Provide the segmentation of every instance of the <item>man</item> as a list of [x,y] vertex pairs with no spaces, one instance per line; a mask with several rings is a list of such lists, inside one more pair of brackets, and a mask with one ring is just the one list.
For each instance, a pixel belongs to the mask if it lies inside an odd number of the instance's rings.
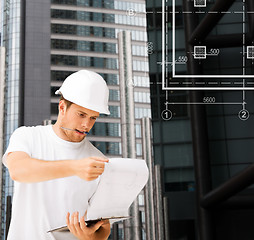
[[[103,173],[105,165],[108,161],[101,152],[97,149],[87,140],[86,136],[93,126],[100,113],[109,114],[108,105],[109,90],[103,78],[96,73],[84,69],[68,76],[56,94],[61,94],[58,118],[54,125],[30,127],[19,127],[11,136],[9,145],[3,157],[3,162],[8,168],[11,177],[14,181],[14,189],[12,217],[7,240],[77,240],[106,240],[110,233],[110,225],[108,221],[101,221],[92,226],[87,227],[84,221],[85,212],[88,205],[88,200],[96,189],[98,182],[98,177]],[[59,232],[47,233],[51,229],[63,226],[67,223],[70,232]]]

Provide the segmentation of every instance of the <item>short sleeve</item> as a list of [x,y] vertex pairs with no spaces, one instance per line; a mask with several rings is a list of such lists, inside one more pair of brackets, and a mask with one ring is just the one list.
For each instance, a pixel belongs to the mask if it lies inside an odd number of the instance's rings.
[[16,129],[11,136],[10,139],[8,147],[3,156],[2,159],[3,164],[7,167],[7,165],[6,158],[9,153],[17,151],[21,151],[26,153],[30,155],[31,157],[31,148],[32,150],[31,143],[31,137],[28,130],[28,127],[21,127],[17,129]]

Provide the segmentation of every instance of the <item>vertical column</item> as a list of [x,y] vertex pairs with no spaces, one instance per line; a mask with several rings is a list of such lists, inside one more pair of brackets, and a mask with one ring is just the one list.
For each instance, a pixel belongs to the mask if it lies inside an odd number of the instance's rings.
[[[134,103],[134,92],[133,88],[132,65],[132,58],[131,37],[131,33],[127,31],[123,31],[118,33],[118,41],[119,63],[120,90],[120,97],[121,119],[122,146],[122,153],[123,157],[128,158],[136,158],[136,149],[135,142],[136,138],[135,133],[135,126]],[[130,215],[132,218],[124,221],[124,240],[141,240],[141,226],[140,222],[138,200],[136,199],[130,208]]]
[[[254,18],[253,14],[248,14],[248,18],[249,32],[250,33],[249,36],[250,39],[247,40],[253,40],[254,38]],[[247,7],[247,11],[249,12],[253,12],[254,10],[254,2],[252,1],[246,1]]]
[[156,207],[157,217],[158,225],[157,223],[158,233],[158,238],[156,239],[161,239],[165,240],[164,229],[164,214],[163,210],[164,210],[162,194],[161,176],[161,166],[159,165],[155,165],[155,174],[156,192]]
[[118,233],[119,235],[118,228],[118,224],[114,223],[116,224],[113,224],[112,230],[113,229],[112,233],[113,235],[113,240],[118,240]]
[[[204,105],[191,105],[190,107],[192,132],[193,152],[195,175],[196,186],[197,208],[197,213],[198,231],[199,235],[198,239],[201,240],[205,239],[208,240],[213,240],[214,236],[212,216],[211,212],[201,207],[200,202],[205,194],[207,194],[211,189],[211,176],[209,154],[208,135],[206,115],[206,110]],[[184,14],[185,31],[186,41],[186,52],[189,54],[188,59],[188,74],[194,75],[203,73],[202,72],[201,66],[197,60],[193,58],[190,54],[192,52],[193,46],[189,42],[190,37],[196,29],[199,21],[197,14]],[[200,101],[203,97],[203,91],[190,91],[190,102],[196,102]],[[188,12],[194,12],[193,6],[192,2],[185,0],[183,3],[183,11]]]
[[5,236],[5,240],[7,240],[8,233],[11,219],[12,203],[12,198],[9,194],[6,199],[6,217],[5,230],[6,228]]
[[164,215],[164,222],[165,230],[164,232],[165,236],[165,240],[170,240],[170,233],[169,218],[169,210],[168,197],[165,197],[164,195],[163,199]]
[[145,159],[148,166],[149,172],[149,179],[144,190],[145,196],[145,213],[146,221],[145,219],[146,227],[146,240],[151,240],[158,239],[157,235],[156,234],[156,229],[157,221],[155,213],[155,187],[154,178],[155,180],[154,173],[154,165],[152,157],[152,144],[151,137],[152,139],[151,132],[151,122],[150,118],[146,117],[142,119],[142,146],[143,158]]
[[[4,98],[5,80],[5,49],[4,47],[0,47],[0,156],[4,155],[3,154],[3,140],[4,134],[3,134],[4,116]],[[2,164],[0,164],[0,204],[0,208],[1,210],[2,200],[1,202],[2,196]]]

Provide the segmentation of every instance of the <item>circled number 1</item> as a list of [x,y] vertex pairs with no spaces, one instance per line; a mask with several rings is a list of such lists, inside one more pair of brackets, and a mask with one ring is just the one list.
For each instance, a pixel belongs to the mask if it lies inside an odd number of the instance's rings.
[[170,120],[172,117],[172,112],[171,111],[166,109],[167,110],[162,111],[161,116],[163,120]]

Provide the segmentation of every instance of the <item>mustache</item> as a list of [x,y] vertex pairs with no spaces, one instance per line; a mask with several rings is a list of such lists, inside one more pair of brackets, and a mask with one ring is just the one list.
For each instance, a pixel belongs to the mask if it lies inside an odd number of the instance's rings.
[[89,134],[89,130],[88,132],[86,131],[80,131],[76,129],[72,129],[64,127],[61,127],[62,129],[67,130],[73,131],[77,131],[84,134],[88,135]]

